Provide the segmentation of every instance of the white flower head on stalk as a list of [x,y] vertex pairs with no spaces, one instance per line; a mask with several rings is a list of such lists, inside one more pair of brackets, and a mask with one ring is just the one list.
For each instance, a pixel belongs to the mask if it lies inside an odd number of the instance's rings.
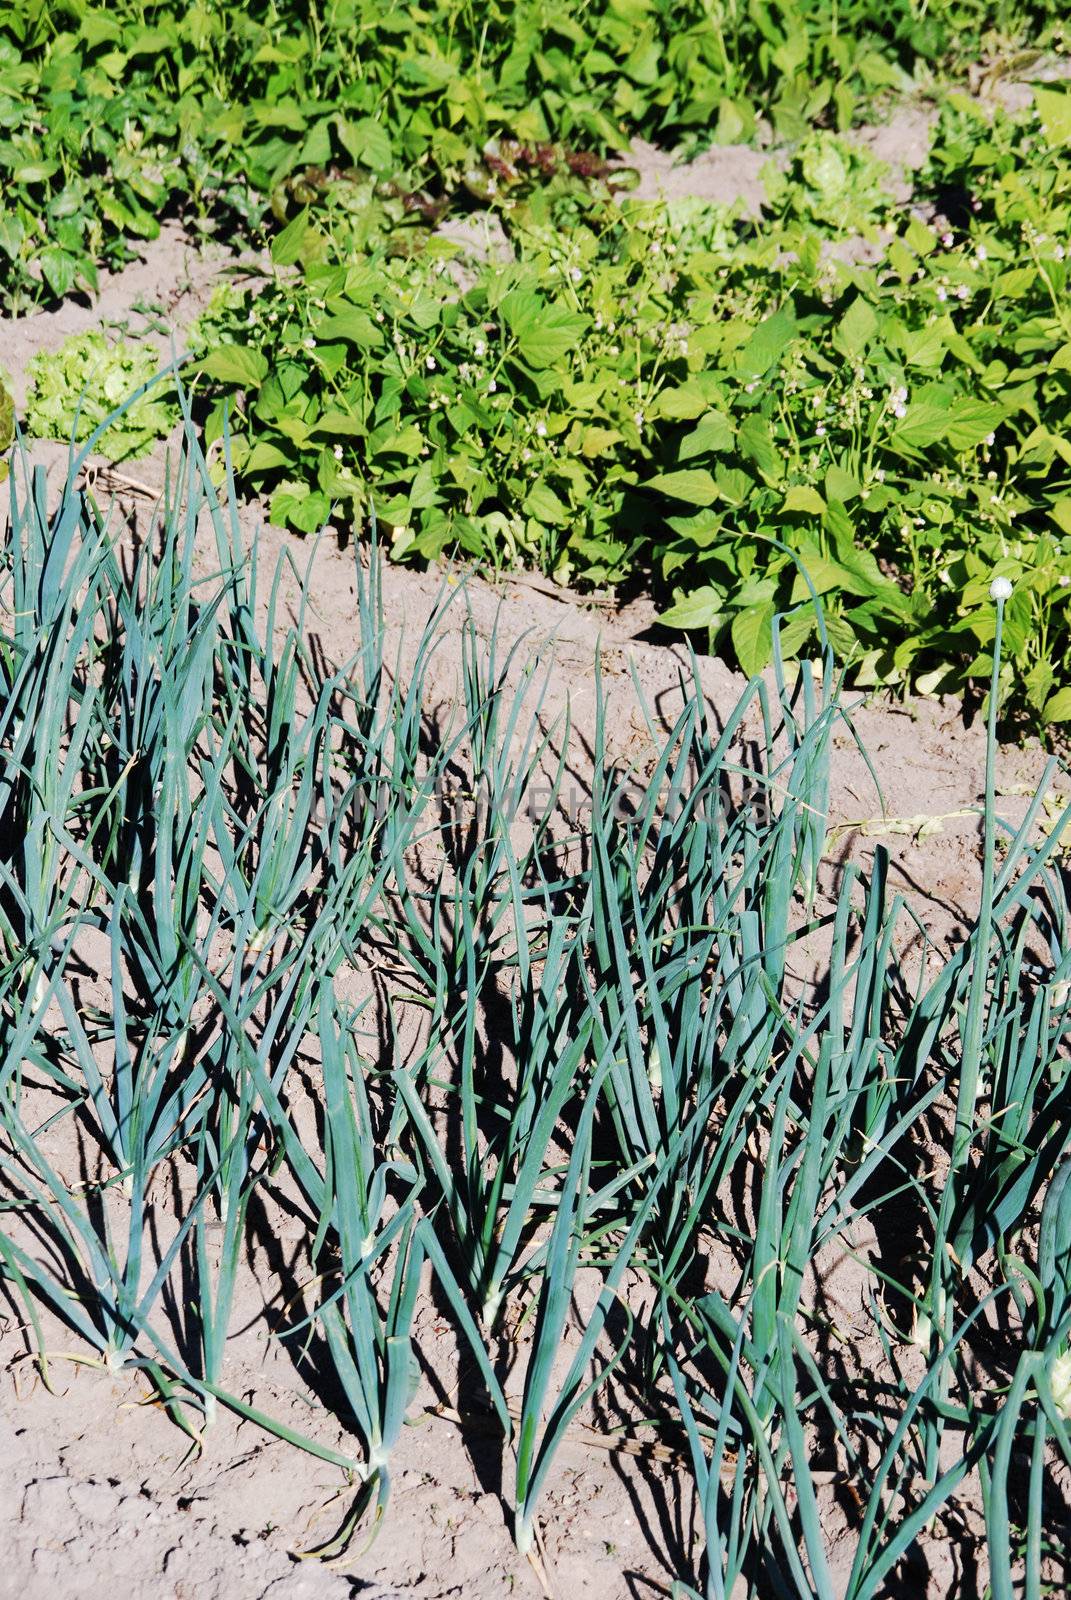
[[990,598],[996,602],[1005,601],[1011,598],[1013,591],[1013,585],[1009,579],[999,575],[993,579],[989,590]]

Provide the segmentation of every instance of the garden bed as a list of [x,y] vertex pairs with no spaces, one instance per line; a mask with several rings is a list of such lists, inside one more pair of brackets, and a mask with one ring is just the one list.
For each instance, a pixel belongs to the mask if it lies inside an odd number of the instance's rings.
[[[146,451],[118,462],[32,436],[12,452],[17,528],[3,522],[9,706],[0,727],[11,843],[4,858],[4,1168],[0,1528],[7,1544],[0,1593],[290,1597],[717,1596],[720,1562],[766,1594],[942,1596],[1066,1581],[1069,1267],[1067,872],[1060,834],[1071,781],[1047,753],[1064,719],[1062,541],[1041,560],[989,504],[954,574],[978,654],[967,664],[909,603],[934,573],[848,560],[841,514],[884,513],[883,485],[832,460],[797,483],[763,460],[751,397],[782,381],[773,359],[694,406],[679,399],[718,345],[689,351],[662,407],[662,473],[686,555],[634,582],[616,556],[568,542],[589,509],[581,486],[565,522],[553,462],[582,457],[596,489],[650,445],[621,434],[586,448],[531,406],[540,318],[502,418],[527,408],[547,496],[491,513],[524,537],[498,558],[437,532],[423,489],[362,479],[397,564],[371,549],[364,501],[339,479],[362,457],[336,415],[330,453],[282,406],[258,436],[253,398],[287,359],[288,296],[311,318],[301,344],[339,347],[322,321],[354,313],[355,349],[374,348],[373,306],[317,303],[315,210],[263,252],[204,249],[174,220],[98,293],[1,322],[2,359],[20,415],[34,402],[37,360],[102,327],[165,360],[195,339],[197,420],[145,428]],[[1019,316],[1033,287],[966,255],[974,225],[911,197],[938,112],[918,94],[882,124],[812,147],[816,161],[857,148],[892,163],[897,226],[867,207],[867,167],[815,256],[837,263],[836,316],[807,349],[832,385],[839,360],[888,364],[858,306],[883,303],[877,275],[909,214],[918,226],[901,280],[956,281],[1019,321],[1049,361],[1059,333]],[[756,217],[770,160],[821,210],[780,101],[758,144],[711,149],[685,164],[639,139],[621,156],[640,202],[711,202]],[[897,400],[881,447],[906,451],[900,492],[936,547],[963,508],[947,460],[924,481],[950,424],[1012,381],[988,368],[981,400],[960,334],[958,376],[929,442],[897,440]],[[485,195],[465,219],[429,217],[425,245],[462,296],[513,260],[512,222]],[[1059,359],[993,425],[1008,463],[1035,449],[1026,518],[1064,514],[1060,449],[1024,442],[1042,401],[1053,429],[1067,364]],[[707,514],[737,491],[791,542],[788,560],[762,577],[714,571]],[[840,682],[847,626],[866,644],[893,589],[907,653]],[[762,258],[761,228],[706,307],[794,270],[803,228]],[[1006,225],[1004,146],[983,167],[987,226]],[[424,443],[447,472],[435,392],[410,390]],[[584,217],[586,190],[555,148],[546,190]],[[920,384],[938,377],[916,327],[895,335]],[[801,565],[824,591],[832,651],[806,603]],[[240,494],[226,480],[221,395],[229,397]],[[318,360],[316,384],[358,370],[352,354]],[[721,264],[737,246],[706,237],[686,247]],[[1005,629],[1005,676],[990,683],[996,617]],[[1007,72],[999,95],[1025,113],[1031,92]],[[1064,274],[1046,256],[1036,270],[1063,304]],[[563,1382],[561,1439],[545,1431]],[[677,461],[685,424],[708,433]]]

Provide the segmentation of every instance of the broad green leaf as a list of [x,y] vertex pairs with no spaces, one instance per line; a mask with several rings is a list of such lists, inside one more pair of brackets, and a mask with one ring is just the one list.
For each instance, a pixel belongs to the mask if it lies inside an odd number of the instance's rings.
[[310,490],[307,484],[295,483],[283,483],[272,496],[269,513],[272,522],[281,527],[292,526],[305,533],[316,533],[323,527],[330,513],[330,501],[322,492]]
[[1071,720],[1071,687],[1064,687],[1049,697],[1045,704],[1043,712],[1043,719],[1046,723],[1061,722]]
[[589,324],[589,318],[558,303],[547,303],[541,295],[530,289],[515,289],[506,294],[499,307],[503,325],[516,341],[520,353],[525,362],[538,369],[548,367],[560,361],[573,349]]
[[311,431],[317,434],[323,434],[328,436],[359,437],[366,433],[366,427],[360,418],[336,408],[325,410]]
[[838,563],[816,553],[807,552],[799,557],[803,571],[798,571],[795,579],[791,596],[792,605],[811,597],[812,588],[820,595],[838,589],[846,589],[852,593],[857,587],[850,574]]
[[60,299],[68,294],[76,282],[78,267],[76,260],[67,252],[54,246],[46,246],[40,253],[38,258],[44,278],[55,295]]
[[750,677],[762,671],[769,663],[772,657],[772,621],[776,608],[771,600],[751,606],[734,617],[731,627],[731,635],[734,647],[742,669]]
[[949,421],[949,410],[946,406],[927,401],[918,401],[909,405],[903,418],[897,423],[890,436],[891,445],[915,450],[927,448],[940,441],[944,435]]
[[1071,142],[1071,94],[1034,86],[1034,106],[1043,128],[1050,147],[1058,147]]
[[219,345],[198,363],[198,370],[221,383],[238,385],[243,388],[258,388],[268,374],[268,361],[261,351],[237,344]]
[[382,330],[365,311],[354,307],[344,309],[318,323],[315,330],[317,339],[325,341],[341,340],[363,349],[371,350],[380,348],[385,341]]
[[827,469],[824,485],[827,498],[845,503],[859,495],[862,489],[856,478],[841,465],[834,463]]
[[658,396],[652,409],[652,414],[672,420],[693,420],[701,415],[708,409],[710,401],[702,386],[697,381],[689,381],[674,388],[663,390]]
[[826,510],[826,504],[819,492],[811,486],[803,485],[795,485],[787,491],[782,508],[785,512],[804,512],[821,516]]
[[290,458],[275,445],[265,440],[258,440],[254,445],[242,468],[245,473],[254,474],[285,468],[291,465]]
[[16,184],[23,184],[32,185],[44,182],[59,170],[59,163],[53,160],[48,160],[37,162],[27,162],[14,168],[10,174],[10,181]]
[[301,259],[306,236],[309,230],[309,211],[307,207],[293,218],[271,242],[271,259],[277,266],[294,265]]
[[905,230],[904,237],[907,243],[915,253],[923,257],[927,256],[933,252],[937,244],[937,233],[919,218],[912,216]]
[[617,429],[592,425],[584,429],[581,442],[581,452],[588,459],[596,458],[606,453],[621,441],[622,436]]
[[25,228],[20,218],[12,211],[0,213],[0,250],[13,260],[18,256],[25,237]]
[[778,635],[781,654],[786,659],[792,659],[797,655],[801,647],[815,632],[817,625],[815,612],[813,606],[803,606],[796,613],[785,618],[780,622]]
[[709,507],[718,497],[719,491],[714,479],[706,469],[686,469],[657,475],[646,482],[643,487],[656,490],[668,496],[698,507]]
[[425,439],[421,429],[414,423],[409,423],[399,429],[389,428],[379,430],[369,441],[369,449],[371,454],[376,457],[387,454],[401,455],[413,459],[419,457],[424,447]]
[[532,488],[523,503],[525,513],[540,522],[560,526],[566,525],[570,519],[571,514],[569,509],[554,492],[540,479]]
[[1049,509],[1049,515],[1065,534],[1071,535],[1071,498],[1064,497],[1056,500]]
[[1005,415],[1004,407],[1000,404],[969,399],[956,400],[950,411],[945,436],[950,446],[957,451],[969,450],[980,444],[999,426]]
[[741,506],[746,502],[754,487],[754,483],[747,473],[738,468],[719,466],[716,473],[716,485],[721,498],[731,506]]
[[5,387],[0,382],[0,452],[6,451],[11,444],[14,437],[14,403],[12,397]]
[[723,602],[717,590],[710,586],[704,586],[681,598],[660,614],[659,621],[667,626],[689,629],[707,627],[723,610]]
[[1016,299],[1026,295],[1037,281],[1037,271],[1032,266],[1013,268],[1000,274],[995,283],[993,290],[994,294],[1005,298]]
[[945,332],[940,321],[923,328],[915,330],[906,329],[902,331],[900,341],[906,364],[932,370],[940,367],[947,349]]
[[297,165],[304,167],[327,167],[332,161],[332,148],[331,133],[332,117],[322,117],[309,128],[298,154]]
[[759,414],[753,413],[744,420],[739,429],[738,442],[741,452],[753,462],[766,482],[773,484],[780,482],[783,475],[782,459],[773,441],[768,421]]
[[879,324],[877,315],[870,304],[858,295],[842,318],[834,334],[834,344],[852,360],[856,360],[863,355],[878,333]]
[[707,547],[719,533],[724,521],[722,514],[709,508],[704,508],[687,515],[670,516],[666,518],[667,524],[684,539],[701,548]]
[[796,334],[797,326],[792,303],[788,302],[758,325],[748,341],[738,353],[735,365],[740,376],[751,379],[761,377],[780,361]]
[[678,454],[681,461],[689,460],[699,455],[724,452],[732,449],[735,437],[733,424],[722,412],[710,411],[703,415],[695,428],[685,435],[680,444]]

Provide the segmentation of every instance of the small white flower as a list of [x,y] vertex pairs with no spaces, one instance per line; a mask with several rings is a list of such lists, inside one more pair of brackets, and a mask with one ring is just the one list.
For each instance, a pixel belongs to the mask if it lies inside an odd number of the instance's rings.
[[1008,600],[1012,596],[1013,587],[1009,579],[1001,575],[993,579],[989,590],[990,598],[996,602]]
[[492,378],[488,381],[487,390],[488,393],[495,393],[497,389],[496,379]]
[[954,240],[954,235],[950,232],[946,231],[941,238],[941,243],[944,248],[949,249],[953,246]]
[[821,437],[825,435],[826,431],[825,425],[822,423],[817,423],[815,431],[817,436]]
[[995,442],[995,432],[990,432],[986,437],[986,445],[991,448]]
[[1059,577],[1058,582],[1058,587],[1065,588],[1071,586],[1071,576],[1064,574]]
[[976,253],[976,260],[979,262],[984,262],[987,258],[987,250],[985,246],[981,244],[977,246]]
[[383,323],[385,319],[383,310],[377,310],[375,314],[375,320],[379,323]]
[[481,339],[477,339],[474,346],[474,352],[477,357],[481,357],[485,354],[486,346],[485,341]]
[[642,410],[637,410],[634,414],[634,420],[638,428],[644,426],[644,414]]
[[341,461],[343,458],[343,447],[337,443],[333,447],[333,453],[336,460]]
[[315,349],[315,339],[311,336],[307,336],[303,341],[306,348],[311,350]]
[[947,298],[947,292],[943,286],[938,286],[936,290],[936,296],[938,300],[944,302]]
[[570,271],[570,279],[576,284],[581,283],[583,274],[580,268],[574,266]]
[[544,421],[541,420],[536,423],[535,430],[536,434],[542,438],[547,436],[547,428]]
[[425,359],[425,365],[428,371],[434,371],[437,365],[435,357],[432,355],[428,355]]
[[955,291],[957,298],[963,301],[968,297],[969,291],[966,285],[960,284]]
[[1063,245],[1058,244],[1055,246],[1054,253],[1055,259],[1062,261],[1065,257],[1065,249]]

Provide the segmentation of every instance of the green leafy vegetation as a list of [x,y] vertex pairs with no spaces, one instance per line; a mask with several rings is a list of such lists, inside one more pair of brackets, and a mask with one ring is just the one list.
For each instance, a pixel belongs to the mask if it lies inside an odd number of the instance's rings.
[[[10,307],[95,286],[98,264],[117,265],[171,213],[192,227],[271,247],[271,281],[222,290],[194,335],[198,401],[213,445],[229,423],[239,485],[269,494],[272,518],[299,533],[376,516],[394,557],[427,560],[457,554],[497,569],[528,563],[569,584],[647,586],[668,628],[687,629],[753,674],[771,663],[774,625],[810,588],[823,596],[829,642],[856,682],[984,694],[993,633],[984,590],[994,568],[1012,580],[1000,701],[1024,726],[1057,727],[1071,718],[1067,639],[1071,506],[1063,431],[1071,332],[1066,271],[1069,95],[1039,87],[1035,109],[1013,116],[946,93],[929,163],[910,202],[893,201],[887,170],[848,134],[860,107],[895,86],[930,84],[984,47],[1014,65],[1016,41],[1063,47],[1062,21],[1044,5],[990,13],[971,4],[832,7],[821,0],[727,12],[657,0],[592,7],[577,19],[543,3],[390,7],[377,0],[333,0],[320,14],[289,5],[50,9],[26,1],[0,12],[0,177],[0,293]],[[765,167],[766,203],[758,218],[695,202],[641,203],[628,199],[629,173],[606,164],[636,132],[686,151],[709,138],[751,138],[760,112],[789,147]],[[33,363],[28,425],[43,434],[83,439],[121,394],[152,376],[145,352],[92,335]],[[114,457],[141,453],[176,415],[158,389],[142,397],[102,448]],[[802,612],[780,632],[786,659],[811,646],[814,618]],[[473,255],[456,243],[458,225],[483,247]]]
[[[115,461],[140,456],[178,420],[178,409],[174,402],[161,398],[161,385],[155,382],[162,362],[156,350],[144,343],[125,339],[109,342],[102,333],[93,331],[69,337],[56,353],[38,353],[26,364],[29,387],[25,424],[34,436],[82,443],[95,433],[95,449]],[[124,408],[117,420],[111,420],[120,406]]]
[[[706,1547],[681,1553],[680,1592],[870,1597],[926,1571],[930,1541],[958,1541],[968,1503],[985,1512],[969,1553],[996,1596],[1066,1588],[1067,1548],[1045,1538],[1066,1516],[1071,1269],[1069,901],[1059,861],[1069,813],[1037,828],[1055,760],[1019,828],[1003,829],[992,798],[997,696],[991,696],[980,907],[966,935],[908,986],[893,943],[908,910],[889,890],[887,858],[829,875],[824,868],[830,749],[847,716],[831,666],[753,683],[716,726],[697,681],[668,733],[652,719],[648,776],[614,767],[600,703],[581,838],[563,790],[569,749],[542,726],[539,676],[508,690],[500,646],[463,621],[463,705],[432,741],[423,714],[430,656],[463,591],[444,591],[404,678],[385,663],[377,564],[354,566],[360,620],[351,661],[328,668],[283,603],[284,567],[265,585],[189,427],[156,537],[125,565],[93,500],[76,490],[77,460],[54,512],[18,462],[2,556],[0,743],[0,1273],[23,1307],[44,1371],[59,1358],[57,1318],[81,1359],[150,1375],[173,1415],[200,1437],[220,1404],[348,1472],[360,1493],[344,1533],[389,1502],[392,1451],[415,1395],[415,1314],[425,1262],[437,1280],[437,1314],[469,1349],[513,1464],[511,1498],[518,1549],[532,1553],[561,1443],[597,1388],[640,1396],[642,1432],[688,1454]],[[277,1331],[310,1395],[341,1394],[342,1448],[296,1432],[226,1386],[226,1356],[254,1201],[287,1210],[295,1281],[276,1284]],[[826,1275],[850,1259],[862,1278],[855,1322],[832,1337]],[[344,995],[390,951],[386,1033]],[[995,678],[1011,607],[1001,582],[990,605]],[[427,1023],[415,1047],[401,1050],[397,1010],[418,1001]],[[500,1383],[504,1359],[520,1363],[521,1405],[511,1411]],[[194,557],[199,524],[214,544],[214,576]],[[579,1321],[570,1305],[581,1272],[590,1309]]]
[[[932,222],[890,200],[875,162],[827,132],[807,139],[788,173],[770,173],[768,211],[756,221],[701,202],[635,203],[562,172],[534,190],[520,172],[501,178],[498,203],[510,258],[456,271],[447,241],[433,236],[415,255],[391,256],[388,234],[366,233],[358,260],[347,246],[354,224],[344,205],[298,214],[276,242],[276,280],[263,288],[229,291],[200,324],[201,371],[217,395],[208,436],[219,436],[230,407],[238,478],[271,491],[274,520],[310,532],[332,513],[358,523],[373,509],[397,556],[435,557],[454,550],[497,566],[521,560],[564,580],[606,584],[640,576],[660,595],[665,623],[698,631],[752,674],[771,662],[774,622],[812,589],[823,596],[829,640],[860,684],[910,682],[939,691],[984,691],[991,667],[992,619],[985,590],[994,569],[1013,580],[999,693],[1005,711],[1036,725],[1068,720],[1067,606],[1071,593],[1071,504],[1064,425],[1070,368],[1067,95],[1044,90],[1037,114],[989,116],[962,96],[945,110],[924,182],[932,195]],[[814,617],[803,612],[781,632],[786,657],[813,638]]]
[[420,7],[379,0],[331,0],[313,11],[290,0],[239,7],[217,0],[192,5],[64,4],[11,0],[0,11],[0,299],[15,306],[95,286],[99,265],[116,265],[159,230],[161,214],[180,211],[189,221],[254,230],[356,171],[400,192],[444,202],[486,186],[488,141],[557,142],[598,155],[621,148],[633,132],[674,144],[683,138],[750,138],[762,114],[780,139],[798,139],[817,121],[843,130],[874,96],[978,51],[990,37],[1005,51],[1020,39],[1033,48],[1062,36],[1062,12],[1048,3],[1002,7],[999,15],[975,0],[944,0],[923,7],[897,0],[877,13],[868,0],[759,0],[739,9],[683,0],[599,0],[576,17],[546,0],[493,0],[477,6],[442,0]]

